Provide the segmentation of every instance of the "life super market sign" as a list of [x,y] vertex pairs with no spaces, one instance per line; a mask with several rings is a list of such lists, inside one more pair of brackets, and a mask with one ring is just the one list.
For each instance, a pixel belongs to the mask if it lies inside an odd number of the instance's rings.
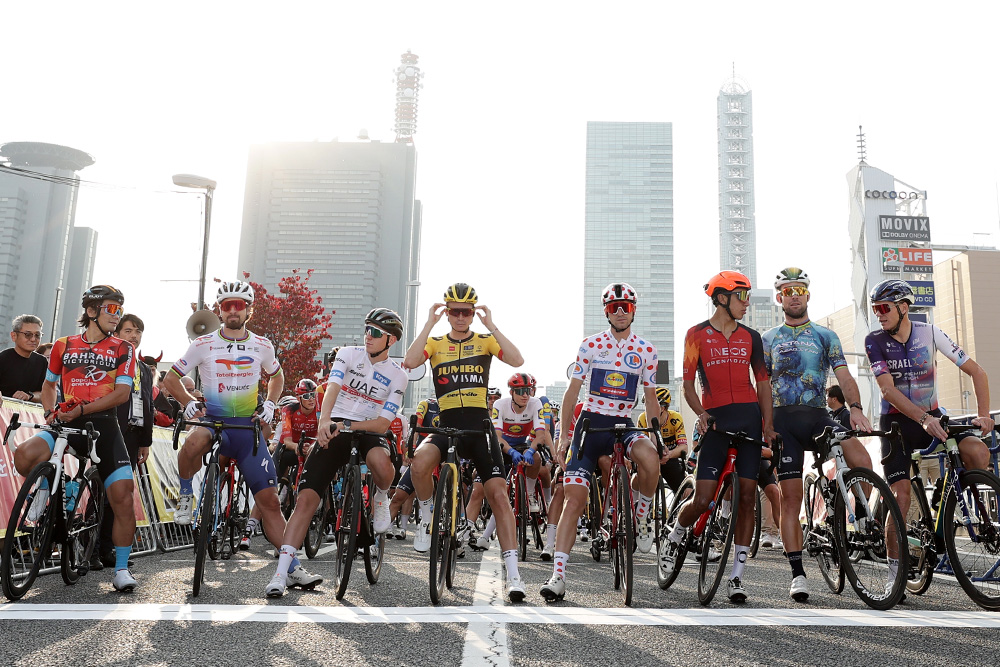
[[879,216],[879,238],[883,240],[898,241],[930,242],[929,218],[922,216]]
[[912,248],[882,247],[882,273],[897,273],[901,271],[907,273],[930,273],[933,269],[932,250],[924,248]]

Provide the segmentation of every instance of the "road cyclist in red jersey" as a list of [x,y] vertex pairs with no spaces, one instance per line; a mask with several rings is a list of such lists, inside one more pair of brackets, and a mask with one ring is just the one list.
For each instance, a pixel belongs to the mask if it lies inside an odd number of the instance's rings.
[[[136,372],[137,356],[132,344],[112,335],[124,313],[124,294],[111,285],[95,285],[82,295],[83,313],[78,321],[84,333],[58,339],[53,346],[41,394],[41,402],[46,411],[46,423],[62,422],[73,428],[83,429],[89,421],[101,433],[95,447],[100,460],[98,468],[114,517],[112,536],[115,556],[114,589],[124,592],[134,590],[138,584],[127,567],[136,524],[133,500],[134,485],[131,463],[117,419],[117,406],[129,400]],[[27,440],[18,447],[14,454],[15,468],[25,477],[36,464],[48,459],[56,441],[51,434],[44,433]],[[38,493],[32,507],[44,508],[48,493]],[[57,405],[59,390],[65,401]],[[70,445],[76,444],[72,435]]]

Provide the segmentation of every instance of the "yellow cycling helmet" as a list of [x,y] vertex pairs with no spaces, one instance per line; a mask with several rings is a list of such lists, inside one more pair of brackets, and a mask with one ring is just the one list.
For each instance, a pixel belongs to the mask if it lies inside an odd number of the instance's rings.
[[671,401],[671,395],[669,389],[665,387],[658,387],[655,391],[658,403],[662,405],[665,408],[669,408]]
[[477,303],[478,299],[476,292],[471,286],[464,282],[460,282],[452,285],[447,288],[444,294],[444,302],[467,303],[474,305]]

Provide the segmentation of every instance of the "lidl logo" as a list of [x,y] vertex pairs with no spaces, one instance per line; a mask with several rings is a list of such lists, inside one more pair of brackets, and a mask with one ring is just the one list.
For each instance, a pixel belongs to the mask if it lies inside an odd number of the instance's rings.
[[508,427],[511,434],[519,434],[522,430],[522,426],[517,424],[513,424]]
[[624,385],[626,381],[625,377],[620,373],[611,373],[606,376],[606,382],[609,386],[614,387],[620,387]]

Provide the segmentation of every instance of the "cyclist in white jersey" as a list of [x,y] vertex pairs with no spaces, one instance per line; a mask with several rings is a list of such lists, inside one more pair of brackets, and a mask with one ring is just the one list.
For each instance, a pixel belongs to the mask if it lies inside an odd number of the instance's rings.
[[[253,313],[254,291],[247,282],[222,282],[217,293],[217,301],[222,318],[222,328],[212,333],[196,338],[187,351],[164,377],[163,383],[169,393],[184,405],[184,419],[196,419],[206,415],[232,425],[249,425],[254,421],[269,425],[274,415],[275,403],[283,389],[284,377],[270,340],[247,331],[246,326]],[[263,437],[258,442],[255,457],[252,431],[228,430],[223,432],[219,455],[234,458],[260,510],[265,536],[278,550],[285,526],[276,491],[276,470]],[[199,426],[189,432],[178,456],[180,491],[174,522],[180,525],[188,525],[192,522],[193,497],[192,478],[202,467],[202,458],[211,448],[212,432]],[[199,401],[187,391],[180,379],[197,368],[201,377],[205,403]],[[307,573],[297,561],[290,566],[289,577],[294,585],[314,585],[323,578]],[[267,397],[258,409],[258,387],[262,372],[268,373]]]

